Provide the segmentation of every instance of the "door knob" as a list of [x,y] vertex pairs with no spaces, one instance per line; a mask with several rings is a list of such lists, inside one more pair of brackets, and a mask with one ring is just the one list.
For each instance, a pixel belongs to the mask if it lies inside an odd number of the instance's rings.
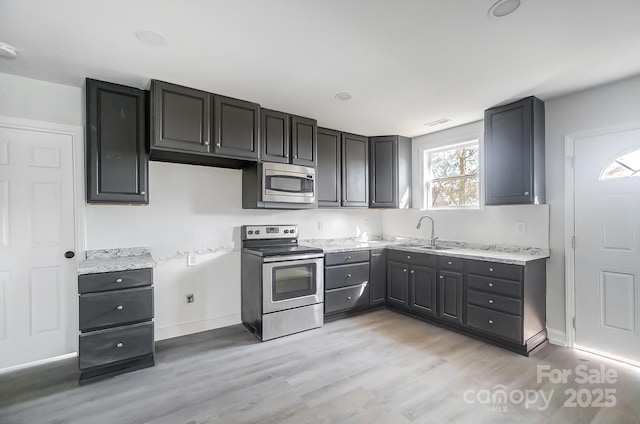
[[68,259],[70,259],[74,257],[75,256],[75,252],[73,251],[67,251],[64,253],[64,257]]

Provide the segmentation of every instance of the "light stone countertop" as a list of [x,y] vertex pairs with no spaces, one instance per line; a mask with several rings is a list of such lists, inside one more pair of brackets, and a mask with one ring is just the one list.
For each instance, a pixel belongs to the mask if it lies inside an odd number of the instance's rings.
[[438,241],[438,246],[446,247],[446,250],[435,250],[422,247],[407,246],[410,244],[429,244],[425,239],[399,238],[395,237],[389,240],[378,238],[372,240],[342,239],[314,239],[300,240],[298,244],[323,248],[324,253],[331,253],[388,248],[410,252],[477,260],[481,260],[508,264],[525,265],[529,262],[550,257],[548,249],[501,245],[497,245],[448,241]]
[[114,249],[93,250],[87,252],[87,258],[78,268],[78,275],[139,269],[155,267],[157,263],[151,255],[149,247],[142,247],[138,248]]

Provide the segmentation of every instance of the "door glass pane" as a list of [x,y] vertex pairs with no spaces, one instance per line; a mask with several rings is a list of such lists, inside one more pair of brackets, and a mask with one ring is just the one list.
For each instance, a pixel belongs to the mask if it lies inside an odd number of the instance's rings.
[[640,177],[640,149],[639,149],[620,156],[608,163],[604,170],[601,173],[600,179],[602,180],[629,177]]
[[297,297],[315,294],[316,289],[315,280],[315,264],[300,265],[287,267],[279,267],[273,269],[273,300],[280,300],[289,299]]

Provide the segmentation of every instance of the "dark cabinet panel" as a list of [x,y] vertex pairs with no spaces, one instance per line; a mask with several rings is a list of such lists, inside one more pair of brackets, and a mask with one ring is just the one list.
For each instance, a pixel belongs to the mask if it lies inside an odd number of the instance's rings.
[[441,270],[439,274],[439,293],[438,312],[440,319],[460,324],[462,324],[463,316],[463,278],[461,273]]
[[291,143],[292,147],[291,152],[292,156],[291,163],[296,165],[312,167],[317,167],[317,124],[315,120],[297,116],[291,116]]
[[376,250],[371,251],[369,284],[370,286],[370,297],[371,305],[380,305],[385,303],[386,297],[386,256],[384,250]]
[[211,95],[206,92],[160,81],[152,80],[151,86],[152,132],[151,142],[153,147],[175,149],[184,151],[206,153],[210,152],[211,116]]
[[87,134],[86,143],[87,183],[86,194],[88,203],[109,203],[148,204],[148,154],[146,149],[147,139],[147,91],[110,83],[88,79],[86,80]]
[[362,136],[343,133],[342,136],[342,206],[355,207],[368,207],[368,150],[368,139]]
[[214,154],[229,156],[236,158],[252,159],[257,160],[259,157],[259,137],[260,107],[258,104],[222,96],[215,95],[214,98],[214,114],[215,118],[214,123]]
[[317,166],[317,198],[319,207],[341,207],[341,136],[340,132],[318,127],[317,134],[317,153],[318,157]]
[[436,280],[436,269],[414,265],[411,267],[410,280],[410,308],[417,313],[435,316],[436,312],[436,291],[437,287]]
[[79,366],[82,371],[89,368],[96,367],[120,361],[129,360],[145,355],[153,354],[154,350],[154,327],[152,322],[138,324],[82,334],[79,337]]
[[544,102],[534,97],[528,97],[517,102],[485,110],[485,139],[486,205],[517,204],[532,204],[545,203],[544,156]]
[[411,140],[405,137],[398,136],[370,137],[370,208],[409,208],[411,204]]
[[289,163],[290,159],[290,115],[285,113],[266,109],[261,109],[261,128],[262,160],[272,162]]
[[387,261],[387,303],[394,306],[405,307],[407,306],[407,295],[409,276],[408,268],[409,268],[408,264],[391,261]]
[[345,312],[354,309],[361,309],[369,304],[369,286],[367,282],[358,285],[329,290],[325,291],[325,303],[324,301],[325,314],[330,314],[340,312]]

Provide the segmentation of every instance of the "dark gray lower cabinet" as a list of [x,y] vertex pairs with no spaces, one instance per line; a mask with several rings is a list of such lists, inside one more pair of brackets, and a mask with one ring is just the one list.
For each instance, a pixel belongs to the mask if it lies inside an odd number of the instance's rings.
[[440,270],[438,281],[439,285],[438,289],[439,293],[438,304],[438,315],[440,319],[449,321],[458,324],[462,324],[463,320],[463,277],[461,273],[450,271]]
[[410,273],[410,297],[410,309],[421,315],[425,315],[436,316],[436,269],[417,265],[412,265]]
[[93,378],[117,374],[154,365],[154,344],[153,275],[151,269],[134,270],[81,275],[78,278],[79,306],[79,353],[80,383],[86,382]]
[[370,302],[372,306],[384,305],[386,301],[386,256],[384,248],[377,250],[372,250],[370,260],[370,275],[369,279],[370,287]]
[[148,193],[147,112],[148,92],[134,88],[106,82],[86,79],[86,116],[87,124],[86,147],[86,175],[87,179],[86,196],[88,203],[107,203],[148,204],[149,198]]
[[387,262],[387,304],[390,306],[394,306],[402,308],[406,308],[408,303],[408,283],[409,281],[408,264],[389,259]]

